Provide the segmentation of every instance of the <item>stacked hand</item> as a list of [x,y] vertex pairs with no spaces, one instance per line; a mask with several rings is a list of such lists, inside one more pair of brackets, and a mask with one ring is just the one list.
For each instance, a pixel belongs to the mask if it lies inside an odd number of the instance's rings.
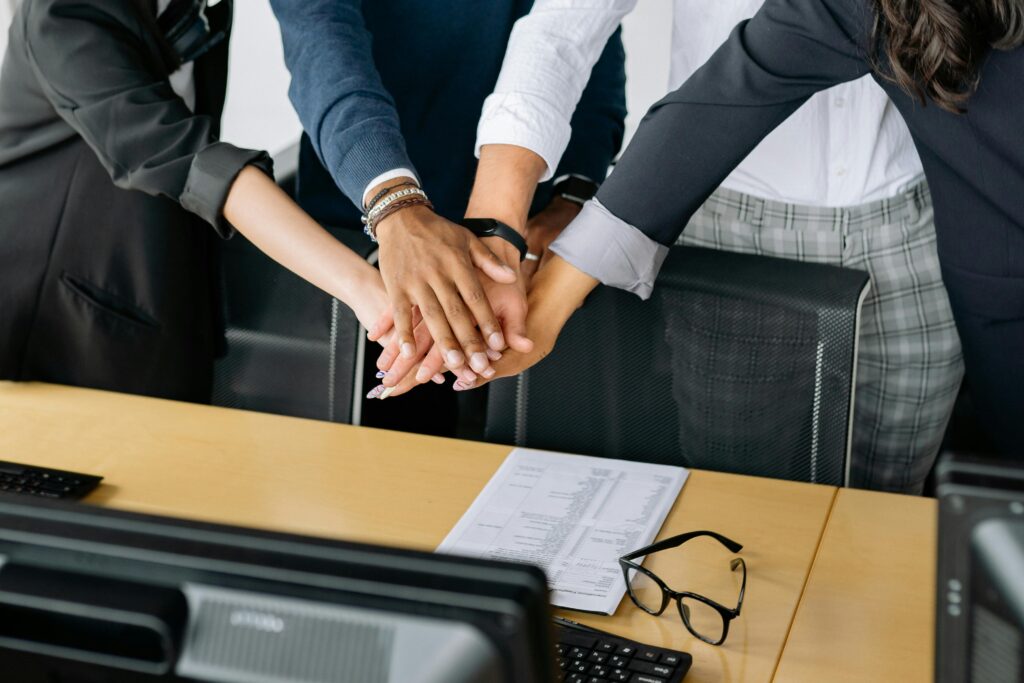
[[[456,375],[455,390],[479,387],[492,379],[519,373],[549,354],[563,325],[593,285],[574,289],[583,292],[575,300],[573,290],[558,292],[560,277],[545,277],[551,262],[559,264],[550,275],[565,275],[566,262],[550,258],[546,248],[578,213],[577,205],[558,199],[527,224],[528,251],[541,256],[537,261],[526,261],[520,269],[518,252],[511,244],[495,236],[479,240],[468,231],[423,209],[416,216],[411,209],[394,215],[404,221],[378,227],[381,250],[381,271],[394,308],[395,333],[386,335],[387,324],[377,325],[369,337],[385,345],[377,363],[382,384],[368,394],[371,399],[403,394],[423,382],[442,382],[445,369]],[[534,278],[538,264],[544,267]]]

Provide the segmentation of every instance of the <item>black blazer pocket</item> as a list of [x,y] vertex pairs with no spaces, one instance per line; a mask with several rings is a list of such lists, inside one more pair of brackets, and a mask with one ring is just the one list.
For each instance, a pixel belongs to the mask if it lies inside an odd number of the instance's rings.
[[157,320],[134,304],[83,279],[64,272],[61,276],[61,282],[77,301],[83,303],[97,315],[111,322],[129,326],[137,329],[158,332],[161,326]]

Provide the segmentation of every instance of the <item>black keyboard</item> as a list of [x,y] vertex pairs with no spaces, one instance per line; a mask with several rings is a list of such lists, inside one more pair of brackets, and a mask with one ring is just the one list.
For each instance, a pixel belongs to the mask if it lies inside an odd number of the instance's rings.
[[9,493],[26,495],[49,499],[80,499],[94,489],[102,479],[102,477],[71,472],[44,468],[4,461],[0,461],[0,493]]
[[566,620],[555,618],[555,636],[558,662],[564,683],[680,683],[693,662],[690,654],[642,644]]

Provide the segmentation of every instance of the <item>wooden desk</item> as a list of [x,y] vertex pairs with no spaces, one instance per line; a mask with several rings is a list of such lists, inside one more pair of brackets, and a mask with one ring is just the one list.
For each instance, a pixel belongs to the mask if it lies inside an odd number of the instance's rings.
[[[105,475],[106,481],[89,501],[123,509],[430,550],[447,534],[508,453],[509,447],[412,435],[55,386],[0,383],[0,458]],[[698,529],[712,529],[743,543],[750,574],[743,616],[733,624],[727,645],[715,649],[689,637],[674,611],[657,619],[639,611],[625,598],[614,617],[569,616],[637,640],[686,650],[694,654],[694,666],[686,682],[771,681],[836,492],[835,488],[695,471],[669,516],[661,537]],[[728,568],[728,554],[711,542],[699,541],[652,559],[650,566],[673,586],[732,601],[738,588]]]
[[931,682],[934,677],[934,613],[937,506],[936,500],[843,489],[836,499],[775,678],[780,683],[891,681],[895,683]]

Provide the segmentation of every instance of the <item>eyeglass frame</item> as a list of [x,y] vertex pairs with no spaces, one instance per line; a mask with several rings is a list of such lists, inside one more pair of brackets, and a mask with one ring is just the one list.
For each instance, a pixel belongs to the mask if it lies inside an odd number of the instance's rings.
[[[732,552],[737,553],[743,549],[742,545],[712,531],[703,530],[681,534],[655,543],[622,556],[618,559],[626,584],[627,592],[635,605],[652,616],[661,616],[672,600],[677,603],[678,611],[686,629],[696,638],[711,645],[718,646],[725,642],[728,635],[730,622],[740,616],[745,593],[747,571],[744,559],[740,557],[734,558],[730,561],[730,569],[735,572],[738,567],[743,567],[742,581],[736,607],[728,608],[709,598],[692,592],[680,592],[669,588],[666,583],[651,571],[632,561],[637,558],[677,547],[692,539],[707,536],[716,540]],[[691,625],[683,607],[682,598],[689,598],[700,602],[716,610],[723,617],[723,630],[721,638],[716,642],[697,632]],[[657,611],[649,609],[637,599],[632,590],[629,573],[630,569],[643,573],[660,587],[662,592],[662,605]]]

